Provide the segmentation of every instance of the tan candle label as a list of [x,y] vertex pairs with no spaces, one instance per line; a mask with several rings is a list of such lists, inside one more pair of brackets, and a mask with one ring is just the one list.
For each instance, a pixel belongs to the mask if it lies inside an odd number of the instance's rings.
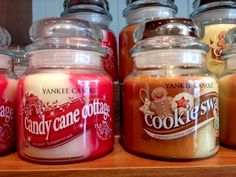
[[210,50],[207,55],[206,62],[207,68],[213,73],[217,75],[221,74],[224,70],[224,66],[225,64],[221,56],[222,50],[226,49],[228,47],[224,39],[227,32],[227,31],[236,26],[235,24],[216,24],[212,25],[207,25],[205,28],[205,36],[203,40],[202,41],[210,46]]
[[[151,93],[144,89],[140,89],[140,98],[144,104],[138,109],[143,113],[143,129],[146,134],[153,138],[161,140],[170,140],[180,138],[188,135],[194,132],[203,127],[211,121],[215,121],[217,123],[214,123],[216,129],[218,129],[218,95],[216,91],[208,92],[202,92],[198,94],[194,94],[187,92],[181,92],[176,95],[172,97],[168,94],[168,90],[163,87],[157,87],[151,91]],[[182,86],[187,87],[183,82]],[[173,87],[173,85],[169,85],[169,87]]]

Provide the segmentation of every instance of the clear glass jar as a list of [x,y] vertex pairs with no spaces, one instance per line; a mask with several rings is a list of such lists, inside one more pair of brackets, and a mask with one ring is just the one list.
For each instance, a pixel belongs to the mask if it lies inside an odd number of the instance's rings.
[[236,101],[236,84],[235,86],[236,77],[236,28],[232,28],[226,35],[226,42],[229,46],[229,48],[223,51],[222,54],[222,58],[224,58],[226,62],[226,68],[222,75],[220,76],[219,81],[219,85],[220,115],[220,140],[222,144],[236,148],[236,136],[235,138],[236,130],[236,121],[235,117],[236,113],[235,111]]
[[131,74],[133,66],[133,61],[131,56],[129,52],[130,50],[134,45],[133,36],[133,34],[138,25],[143,22],[146,21],[158,18],[165,18],[174,17],[177,12],[177,8],[173,3],[171,0],[135,0],[137,1],[130,0],[132,1],[127,1],[127,6],[125,10],[124,8],[123,15],[126,19],[128,25],[122,30],[119,36],[119,80],[122,84],[124,79],[130,72]]
[[119,134],[120,132],[121,125],[120,124],[120,94],[118,78],[118,70],[117,51],[116,38],[113,32],[109,29],[109,25],[112,21],[112,17],[110,13],[109,12],[109,3],[105,0],[75,0],[69,1],[65,0],[64,5],[65,9],[61,16],[63,16],[74,19],[81,19],[98,25],[102,28],[103,38],[101,45],[106,49],[108,53],[103,57],[103,64],[106,72],[113,78],[115,91],[114,93],[115,97],[115,134]]
[[19,47],[19,46],[15,47],[10,47],[10,48],[14,54],[13,59],[13,63],[14,67],[13,70],[16,77],[18,78],[25,72],[27,68],[29,63],[28,64],[28,59],[25,55],[25,51],[24,49]]
[[14,78],[14,76],[12,70],[13,66],[12,65],[12,59],[13,53],[7,48],[10,44],[11,40],[10,34],[5,29],[0,27],[0,94],[0,148],[0,155],[8,153],[14,150],[15,150],[16,140],[16,90],[17,82]]
[[203,35],[203,30],[200,25],[195,24],[189,19],[180,19],[166,19],[151,21],[140,25],[135,34],[136,45],[132,50],[132,55],[134,58],[134,66],[133,71],[124,81],[124,134],[123,138],[125,147],[130,151],[138,154],[160,158],[177,159],[186,159],[203,158],[211,156],[217,152],[218,148],[218,84],[216,78],[208,72],[204,65],[205,55],[208,50],[208,46],[199,42],[199,40]]
[[109,12],[109,5],[107,1],[108,0],[77,0],[67,1],[67,0],[64,2],[65,6],[64,12],[61,15],[69,18],[85,20],[86,21],[91,22],[98,25],[102,28],[102,32],[104,37],[101,43],[104,48],[108,51],[106,55],[103,57],[104,67],[106,72],[112,77],[114,81],[117,81],[118,77],[117,71],[118,69],[117,63],[118,65],[117,56],[117,51],[116,38],[114,34],[109,28],[109,24],[110,24],[112,20],[112,16]]
[[113,84],[112,79],[104,72],[101,56],[105,54],[104,49],[100,46],[101,34],[101,30],[96,26],[84,21],[60,18],[49,18],[37,22],[32,25],[30,29],[30,36],[33,41],[32,45],[27,46],[26,50],[29,58],[29,67],[24,75],[19,79],[18,88],[18,95],[19,101],[18,108],[19,112],[18,123],[18,141],[19,155],[24,158],[32,161],[52,163],[59,162],[67,162],[92,159],[106,154],[112,150],[114,142],[113,129],[114,114],[113,107]]
[[202,41],[210,46],[210,50],[207,55],[206,60],[206,64],[208,69],[214,74],[219,75],[224,71],[225,65],[224,61],[221,56],[222,51],[228,47],[224,39],[226,32],[230,29],[236,26],[236,2],[229,0],[225,1],[199,0],[195,0],[194,4],[195,10],[190,16],[192,19],[200,21],[205,27],[205,35]]

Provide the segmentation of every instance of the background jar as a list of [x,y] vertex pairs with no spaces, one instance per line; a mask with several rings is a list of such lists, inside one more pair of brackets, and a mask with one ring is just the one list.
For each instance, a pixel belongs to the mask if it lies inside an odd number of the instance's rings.
[[13,60],[13,66],[14,64],[13,70],[16,77],[19,78],[26,70],[28,66],[28,59],[25,55],[25,50],[22,48],[18,46],[16,47],[11,47],[10,50],[14,53]]
[[227,48],[227,45],[224,39],[226,32],[230,29],[236,26],[236,2],[231,0],[227,1],[209,1],[195,0],[194,4],[195,8],[194,12],[190,16],[192,19],[200,21],[205,27],[205,36],[202,41],[210,46],[210,50],[207,55],[206,62],[207,67],[213,74],[220,75],[224,71],[225,65],[224,61],[221,56],[222,50]]
[[[204,158],[214,155],[218,149],[218,86],[216,78],[208,72],[204,65],[205,54],[208,50],[207,46],[198,41],[203,35],[203,29],[189,19],[164,19],[151,21],[143,24],[139,27],[135,34],[136,45],[132,50],[132,55],[134,58],[134,68],[132,74],[125,78],[124,85],[124,146],[130,151],[138,154],[160,158],[179,159],[185,159]],[[208,102],[212,103],[212,107],[207,107]]]
[[30,36],[34,44],[25,47],[29,58],[29,67],[25,73],[20,79],[18,85],[18,98],[19,102],[18,107],[19,112],[18,123],[18,141],[19,155],[24,158],[32,161],[52,163],[59,162],[68,162],[80,160],[86,160],[101,156],[106,154],[112,150],[114,142],[113,120],[113,84],[112,79],[104,72],[101,56],[105,54],[104,49],[100,47],[100,42],[102,35],[100,28],[85,21],[59,18],[51,18],[35,22],[30,29]]
[[169,0],[163,0],[165,1],[159,0],[137,0],[133,1],[127,1],[127,6],[125,10],[124,8],[123,15],[126,19],[126,21],[128,25],[124,27],[119,36],[119,79],[120,83],[123,83],[124,78],[130,73],[132,72],[133,65],[133,61],[131,56],[129,52],[132,47],[134,46],[133,35],[134,32],[138,25],[139,24],[143,22],[157,18],[165,18],[174,17],[177,12],[177,8],[173,3],[173,1]]
[[102,28],[103,38],[101,42],[102,47],[107,50],[107,54],[103,58],[103,63],[105,71],[111,76],[114,82],[115,114],[115,134],[119,134],[121,126],[120,123],[120,94],[118,78],[118,70],[117,51],[116,38],[113,32],[109,29],[109,25],[112,21],[112,17],[109,11],[109,3],[105,0],[65,0],[64,5],[65,8],[63,13],[61,15],[69,18],[76,19],[81,19],[98,25]]
[[222,144],[236,148],[236,139],[235,135],[236,131],[236,122],[235,118],[236,112],[235,113],[236,99],[236,88],[235,84],[236,74],[236,28],[232,28],[227,34],[226,37],[226,41],[229,46],[229,48],[223,51],[222,54],[222,58],[225,60],[226,68],[222,75],[220,76],[219,81],[220,109],[220,140]]
[[79,19],[87,21],[98,25],[102,28],[103,38],[102,42],[101,43],[103,47],[107,50],[107,54],[103,57],[104,67],[106,72],[112,77],[114,81],[117,81],[117,76],[118,78],[117,72],[118,68],[117,63],[117,53],[116,38],[114,34],[109,28],[109,24],[110,24],[112,20],[112,16],[109,12],[109,3],[105,0],[69,0],[65,0],[64,7],[65,7],[64,12],[60,15],[75,19]]
[[15,150],[16,140],[16,90],[17,82],[14,78],[14,76],[12,70],[13,67],[12,62],[12,57],[14,54],[9,50],[8,46],[9,46],[11,42],[11,38],[9,33],[8,33],[6,29],[0,27],[0,155],[2,155],[10,152],[14,150]]

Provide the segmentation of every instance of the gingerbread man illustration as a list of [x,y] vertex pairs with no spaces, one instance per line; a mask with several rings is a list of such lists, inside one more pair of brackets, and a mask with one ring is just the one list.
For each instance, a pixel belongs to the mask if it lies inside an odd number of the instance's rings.
[[173,114],[171,110],[171,105],[172,97],[168,97],[167,94],[168,96],[167,90],[161,87],[158,87],[153,90],[151,94],[151,98],[154,100],[150,103],[149,109],[150,107],[150,110],[155,112],[155,115],[160,116],[158,117],[164,118],[168,116],[173,116]]

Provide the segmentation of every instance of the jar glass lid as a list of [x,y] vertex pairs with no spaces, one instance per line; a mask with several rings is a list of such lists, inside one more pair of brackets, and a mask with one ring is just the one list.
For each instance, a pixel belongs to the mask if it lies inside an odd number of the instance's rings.
[[107,0],[65,0],[64,3],[64,8],[65,10],[69,8],[76,8],[77,5],[94,5],[102,8],[108,11],[109,11],[109,4]]
[[153,6],[166,7],[171,9],[175,11],[175,13],[177,13],[177,9],[178,10],[176,5],[175,5],[173,0],[127,0],[126,3],[127,3],[127,7],[124,9],[123,14],[124,17],[128,15],[131,11],[141,8],[144,8],[149,6]]
[[14,56],[14,54],[11,50],[10,51],[8,47],[10,46],[11,42],[11,37],[8,31],[4,28],[0,27],[0,54],[11,56]]
[[236,2],[236,0],[195,0],[193,3],[193,8],[195,8],[195,9],[200,7],[201,6],[206,5],[214,7],[222,5],[226,5],[227,7],[227,3],[230,7],[231,4],[229,3]]
[[11,37],[8,31],[5,29],[1,27],[0,28],[0,46],[1,48],[8,47],[10,45],[11,41]]
[[67,16],[69,15],[78,13],[83,12],[88,12],[104,15],[109,19],[110,22],[112,19],[112,17],[110,13],[104,9],[98,6],[94,5],[79,5],[74,8],[65,9],[61,14],[61,16]]
[[214,10],[219,9],[227,9],[234,8],[232,9],[236,8],[236,1],[234,0],[220,0],[216,1],[212,0],[195,0],[193,3],[193,7],[195,10],[190,14],[190,18],[194,18],[196,16],[200,13]]
[[70,19],[65,17],[63,18],[50,18],[41,20],[34,23],[32,25],[30,28],[30,37],[33,42],[34,43],[26,47],[26,51],[30,51],[42,49],[55,49],[64,48],[69,49],[67,48],[75,49],[93,51],[98,52],[105,55],[105,50],[101,47],[100,43],[103,37],[102,32],[99,26],[93,24],[79,19]]
[[199,22],[195,22],[191,19],[179,18],[170,18],[168,19],[160,19],[147,22],[140,25],[137,29],[134,34],[134,40],[136,44],[132,50],[132,54],[149,50],[160,49],[177,48],[196,49],[208,51],[210,47],[200,42],[204,35],[204,28]]
[[71,13],[84,12],[88,12],[99,13],[108,16],[112,21],[112,17],[110,13],[109,12],[109,4],[107,0],[65,0],[64,3],[64,12],[62,12],[61,16],[65,16],[67,14]]

